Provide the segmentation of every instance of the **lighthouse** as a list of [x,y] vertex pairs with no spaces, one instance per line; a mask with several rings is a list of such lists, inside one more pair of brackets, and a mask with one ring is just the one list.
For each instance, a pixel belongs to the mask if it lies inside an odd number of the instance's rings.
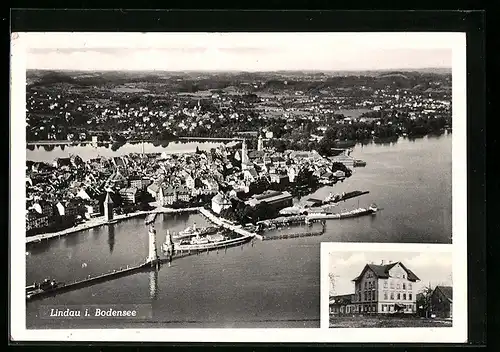
[[173,249],[174,245],[171,234],[170,233],[168,229],[167,231],[165,243],[164,252],[166,247],[166,252],[167,250],[169,254],[173,254]]
[[156,231],[154,228],[153,224],[149,224],[148,230],[149,242],[149,251],[148,256],[146,260],[146,262],[151,264],[153,267],[158,265],[159,263],[159,259],[156,246]]

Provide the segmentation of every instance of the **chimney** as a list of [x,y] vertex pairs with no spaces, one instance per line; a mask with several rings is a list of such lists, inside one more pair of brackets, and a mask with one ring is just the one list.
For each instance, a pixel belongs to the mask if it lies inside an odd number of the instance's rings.
[[384,265],[384,260],[381,260],[381,265]]

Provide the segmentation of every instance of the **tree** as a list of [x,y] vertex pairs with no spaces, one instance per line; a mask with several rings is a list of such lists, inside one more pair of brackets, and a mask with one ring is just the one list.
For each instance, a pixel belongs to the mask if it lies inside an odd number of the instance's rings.
[[335,287],[336,275],[332,274],[334,273],[329,273],[328,276],[329,276],[330,284],[330,295],[333,295],[335,291]]
[[416,304],[417,308],[417,310],[421,312],[425,312],[425,317],[428,318],[429,316],[430,311],[431,307],[430,302],[433,291],[433,290],[430,285],[426,286],[425,286],[417,296]]

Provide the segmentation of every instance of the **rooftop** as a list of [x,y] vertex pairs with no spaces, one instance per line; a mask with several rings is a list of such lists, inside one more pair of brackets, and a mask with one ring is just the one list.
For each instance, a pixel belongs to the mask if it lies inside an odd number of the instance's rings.
[[382,265],[370,264],[366,264],[360,275],[351,281],[358,281],[362,277],[366,270],[371,269],[378,278],[389,278],[389,272],[394,266],[398,264],[407,272],[408,276],[408,280],[412,281],[416,281],[420,280],[412,271],[407,268],[400,262],[389,263],[391,264]]

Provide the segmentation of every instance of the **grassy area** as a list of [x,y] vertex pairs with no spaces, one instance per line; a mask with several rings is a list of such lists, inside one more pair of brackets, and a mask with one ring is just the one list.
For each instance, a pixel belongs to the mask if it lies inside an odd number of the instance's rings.
[[403,327],[452,327],[452,321],[443,319],[435,319],[415,317],[401,317],[379,316],[334,316],[330,315],[330,328],[380,328]]

